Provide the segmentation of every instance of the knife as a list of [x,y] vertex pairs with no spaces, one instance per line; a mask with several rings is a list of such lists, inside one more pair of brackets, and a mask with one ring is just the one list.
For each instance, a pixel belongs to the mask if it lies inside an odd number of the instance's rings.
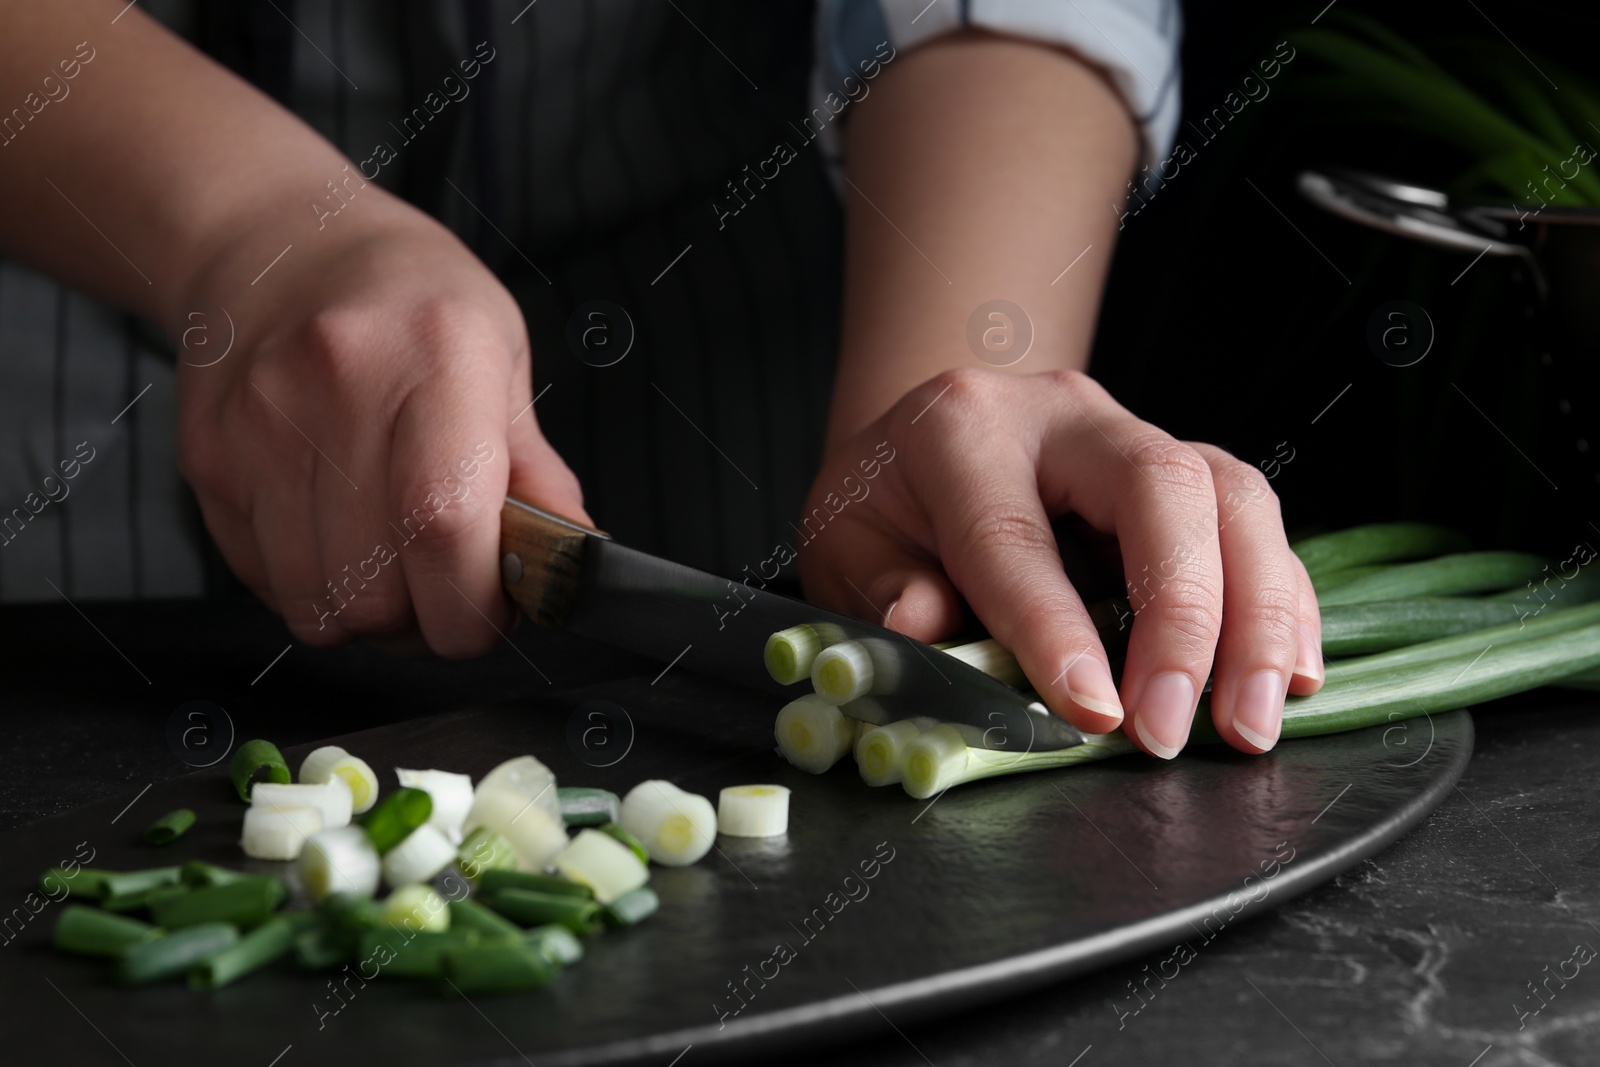
[[780,686],[765,669],[764,648],[771,633],[801,624],[832,628],[831,636],[862,642],[872,659],[876,681],[873,692],[841,708],[849,715],[878,723],[924,715],[957,724],[972,745],[1017,752],[1066,748],[1083,743],[1085,736],[1032,697],[939,650],[879,626],[827,611],[807,603],[723,578],[623,546],[604,533],[508,497],[501,513],[502,580],[509,595],[537,625],[560,629],[668,663],[790,700],[805,694],[804,684]]

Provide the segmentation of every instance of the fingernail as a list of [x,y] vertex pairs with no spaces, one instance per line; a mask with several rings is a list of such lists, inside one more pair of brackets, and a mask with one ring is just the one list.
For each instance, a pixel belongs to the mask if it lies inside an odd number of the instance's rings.
[[886,629],[890,628],[890,621],[895,610],[898,605],[898,597],[888,605],[884,612],[881,626]]
[[1308,625],[1300,624],[1297,657],[1294,673],[1311,680],[1321,683],[1325,678],[1325,670],[1322,657],[1319,637]]
[[1157,675],[1148,682],[1133,719],[1134,728],[1139,738],[1152,753],[1164,759],[1173,759],[1187,742],[1195,706],[1195,691],[1193,682],[1187,674],[1180,672],[1169,672]]
[[1084,655],[1070,666],[1063,676],[1068,699],[1082,708],[1115,720],[1106,730],[1113,729],[1123,721],[1124,713],[1116,688],[1108,667],[1096,659]]
[[1284,691],[1284,684],[1281,674],[1272,670],[1263,670],[1250,675],[1240,686],[1234,711],[1233,726],[1243,738],[1262,751],[1271,750],[1280,736]]

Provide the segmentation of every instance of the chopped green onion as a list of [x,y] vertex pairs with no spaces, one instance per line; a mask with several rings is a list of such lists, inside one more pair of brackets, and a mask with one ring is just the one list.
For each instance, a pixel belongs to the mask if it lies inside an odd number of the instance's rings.
[[582,787],[560,787],[557,791],[562,818],[567,826],[597,826],[616,821],[620,811],[620,797],[605,789]]
[[490,940],[499,937],[521,938],[525,934],[522,928],[476,900],[469,898],[448,901],[451,918],[451,930],[474,930],[482,940]]
[[245,813],[240,840],[240,847],[247,856],[257,859],[287,861],[298,858],[311,837],[325,828],[322,811],[314,807],[294,807],[258,806],[253,804]]
[[308,930],[311,923],[321,918],[314,913],[300,912],[277,916],[230,945],[198,962],[189,972],[188,984],[191,989],[203,990],[220,988],[290,954],[294,947],[297,936]]
[[480,884],[481,891],[488,896],[507,888],[516,888],[540,893],[572,897],[588,900],[594,900],[594,891],[590,886],[559,876],[507,870],[486,871]]
[[596,902],[608,904],[644,885],[649,878],[648,868],[624,845],[608,835],[587,828],[580,831],[563,851],[556,856],[554,866],[560,874],[593,890]]
[[[560,810],[555,777],[548,767],[531,755],[523,755],[506,761],[498,765],[482,778],[475,792],[474,806],[487,795],[492,795],[498,792],[509,793],[519,799],[518,810],[523,804],[531,803],[537,806],[556,823],[560,823]],[[482,824],[469,813],[466,829]]]
[[428,885],[412,884],[395,889],[382,906],[382,921],[397,929],[402,926],[412,931],[444,932],[450,928],[451,914],[445,901],[438,892]]
[[321,902],[320,911],[335,928],[345,931],[354,932],[383,925],[383,907],[367,896],[346,892],[340,892],[328,896]]
[[395,769],[399,786],[424,790],[432,798],[432,812],[427,821],[452,841],[459,839],[460,832],[473,803],[474,791],[470,775],[438,770],[419,770]]
[[269,741],[257,739],[245,743],[236,750],[230,764],[230,772],[233,783],[240,799],[250,803],[253,785],[265,782],[288,784],[292,781],[287,763],[278,748]]
[[515,868],[517,861],[517,856],[511,844],[504,836],[486,827],[479,827],[468,836],[457,852],[457,867],[468,880],[478,882],[488,870]]
[[[526,792],[541,780],[535,771],[527,769],[516,773],[508,772],[497,779],[486,778],[479,786],[466,825],[469,830],[484,826],[502,835],[510,842],[517,856],[519,867],[529,870],[542,870],[566,844],[568,840],[564,824],[561,820],[554,779],[551,775],[543,789],[548,795],[548,803]],[[523,757],[541,768],[531,757]]]
[[1319,595],[1319,606],[1403,599],[1427,596],[1445,596],[1501,590],[1538,577],[1549,563],[1544,558],[1526,553],[1508,552],[1473,552],[1439,557],[1419,562],[1393,565],[1378,573],[1354,579]]
[[171,842],[191,828],[197,817],[192,809],[182,808],[168,813],[151,825],[143,834],[143,840],[148,844],[160,846]]
[[779,712],[774,727],[774,733],[780,752],[789,763],[810,773],[821,774],[828,770],[851,750],[854,739],[854,719],[847,717],[839,707],[815,694],[808,694],[785,705]]
[[862,778],[870,786],[885,786],[902,781],[905,750],[916,737],[937,724],[936,720],[924,716],[872,728],[859,736],[854,748],[857,765]]
[[770,676],[781,685],[791,685],[810,678],[814,660],[823,647],[823,642],[815,627],[808,625],[798,625],[770,634],[765,646],[764,661]]
[[116,872],[80,867],[73,871],[62,868],[49,868],[41,875],[38,884],[39,892],[49,897],[55,896],[52,881],[66,887],[69,894],[76,893],[88,899],[102,899],[106,894],[108,880],[123,872]]
[[163,936],[165,931],[153,925],[84,905],[70,904],[62,909],[55,926],[53,940],[56,948],[80,954],[113,957],[129,946]]
[[719,794],[717,810],[717,827],[720,834],[738,837],[766,837],[784,835],[787,830],[790,790],[782,785],[745,785],[726,787]]
[[321,814],[324,830],[344,827],[350,823],[353,810],[353,795],[348,783],[341,777],[335,776],[322,783],[291,784],[259,783],[252,788],[252,806],[267,809],[280,809],[313,807]]
[[156,924],[170,930],[207,923],[224,922],[245,929],[250,929],[265,923],[287,896],[287,889],[278,879],[266,876],[253,876],[223,885],[194,889],[174,896],[152,901],[149,907]]
[[600,923],[599,906],[592,901],[570,896],[540,893],[514,888],[506,888],[493,893],[488,899],[488,905],[505,917],[523,926],[537,926],[554,923],[559,924],[576,933],[587,933],[598,929]]
[[572,932],[564,926],[553,924],[530,928],[522,935],[526,944],[538,951],[547,961],[556,966],[568,966],[582,959],[584,952],[582,944]]
[[548,983],[556,973],[556,969],[538,950],[523,944],[496,943],[444,952],[442,959],[443,976],[448,984],[444,987],[468,996],[490,993],[518,992],[537,989]]
[[599,832],[607,834],[625,845],[643,862],[648,863],[650,858],[648,850],[637,836],[626,829],[619,823],[606,823],[598,827]]
[[668,866],[686,866],[699,860],[713,847],[717,824],[714,810],[708,798],[688,793],[666,780],[647,780],[634,787],[623,799],[621,824],[640,839],[654,862]]
[[366,837],[373,838],[373,846],[380,856],[402,841],[434,814],[434,799],[423,790],[401,787],[380,800],[377,806],[362,817],[362,829],[366,829]]
[[297,965],[303,969],[313,971],[331,970],[350,960],[355,952],[357,937],[350,932],[328,926],[303,931],[294,938],[294,953]]
[[439,830],[426,822],[383,855],[382,870],[384,878],[393,888],[428,881],[455,861],[456,850]]
[[170,979],[183,975],[196,965],[237,942],[239,938],[238,930],[229,923],[214,922],[197,925],[127,947],[119,955],[115,969],[117,980],[124,985],[142,985]]
[[1401,522],[1364,525],[1296,541],[1290,545],[1314,580],[1319,574],[1356,566],[1415,559],[1465,551],[1469,544],[1465,536],[1457,531],[1426,523]]
[[859,641],[844,641],[824,648],[814,659],[810,675],[816,695],[829,704],[841,705],[872,692],[875,676],[874,662],[866,645]]
[[648,887],[641,887],[613,900],[602,909],[602,919],[606,925],[615,928],[631,927],[656,912],[659,907],[659,899],[656,893]]
[[100,905],[107,911],[119,913],[138,911],[147,911],[159,902],[185,895],[189,890],[187,886],[179,885],[156,885],[145,889],[109,896]]
[[180,880],[184,885],[194,888],[222,885],[252,877],[252,875],[227,869],[200,861],[189,861],[180,868]]
[[417,978],[436,978],[442,973],[442,959],[446,953],[471,948],[479,943],[479,934],[473,930],[425,931],[409,933],[377,929],[362,933],[359,943],[359,956],[364,959],[373,959],[381,947],[387,947],[389,954],[387,961],[380,957],[375,960],[380,974],[386,977]]
[[329,745],[318,748],[308,755],[301,765],[297,781],[306,784],[324,784],[336,776],[343,779],[352,792],[352,813],[359,814],[369,811],[377,800],[379,789],[377,777],[367,763],[338,746]]
[[350,893],[370,897],[377,891],[380,875],[380,858],[365,830],[359,826],[347,825],[315,834],[306,843],[299,861],[299,870],[303,884],[314,900],[320,901],[332,893]]
[[149,892],[153,889],[178,885],[181,868],[173,866],[128,872],[106,872],[104,877],[100,879],[102,906],[112,910],[127,910],[142,907]]

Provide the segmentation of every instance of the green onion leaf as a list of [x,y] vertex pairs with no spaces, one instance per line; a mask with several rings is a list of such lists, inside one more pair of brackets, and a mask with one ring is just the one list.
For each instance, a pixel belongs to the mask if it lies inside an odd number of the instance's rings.
[[445,952],[442,957],[443,983],[440,991],[453,991],[469,996],[491,993],[519,992],[537,989],[548,983],[557,973],[557,968],[537,950],[524,944],[495,943]]
[[180,808],[164,815],[149,827],[143,834],[143,840],[149,844],[159,846],[168,844],[191,828],[196,820],[196,815],[192,809]]
[[287,889],[281,881],[269,876],[253,876],[225,884],[190,890],[180,894],[151,901],[149,907],[157,924],[170,930],[203,924],[223,922],[245,929],[251,929],[268,921],[287,896]]
[[617,898],[602,909],[602,919],[607,926],[614,928],[631,927],[656,912],[659,907],[659,898],[653,890],[646,886],[636,889]]
[[197,964],[236,943],[240,937],[237,928],[227,923],[203,923],[127,947],[119,956],[115,970],[117,980],[123,985],[141,985],[171,979],[185,974]]
[[594,891],[588,886],[560,876],[501,869],[484,872],[479,888],[486,895],[491,895],[503,889],[514,888],[543,894],[572,897],[587,901],[594,899]]
[[578,934],[593,932],[600,927],[599,906],[592,901],[572,896],[549,894],[514,888],[504,888],[488,897],[488,905],[503,916],[525,927],[556,923]]
[[54,930],[54,946],[60,950],[87,955],[116,957],[127,947],[163,936],[165,931],[153,925],[84,905],[68,904],[61,912]]
[[191,989],[202,990],[220,988],[291,953],[298,935],[308,931],[309,925],[321,920],[315,912],[298,912],[278,916],[259,926],[241,939],[200,961],[189,971],[188,984]]
[[432,798],[426,791],[402,786],[379,801],[375,807],[362,818],[361,823],[380,855],[398,844],[419,827],[427,822],[432,813]]

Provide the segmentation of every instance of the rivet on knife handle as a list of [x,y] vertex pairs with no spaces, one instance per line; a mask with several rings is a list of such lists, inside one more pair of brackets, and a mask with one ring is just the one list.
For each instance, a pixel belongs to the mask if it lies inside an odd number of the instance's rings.
[[608,537],[605,533],[509,498],[501,510],[502,579],[508,594],[538,625],[555,628],[563,626],[577,596],[586,542],[592,537]]

